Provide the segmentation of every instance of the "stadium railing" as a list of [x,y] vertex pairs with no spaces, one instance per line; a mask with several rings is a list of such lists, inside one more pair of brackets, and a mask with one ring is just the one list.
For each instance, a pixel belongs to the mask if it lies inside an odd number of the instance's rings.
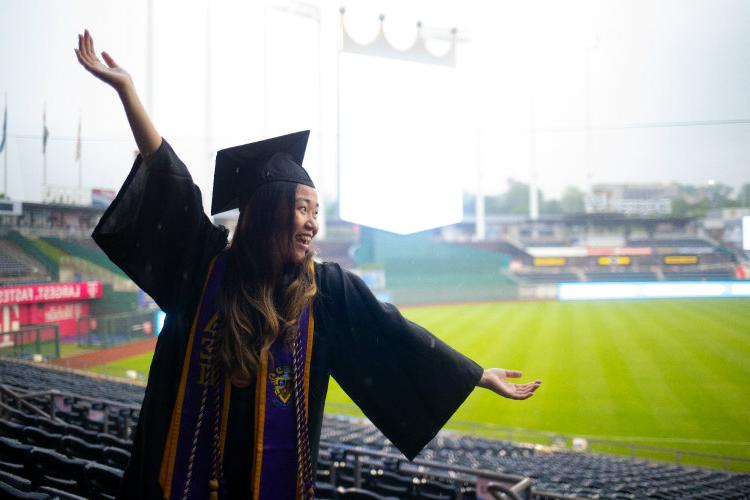
[[155,318],[156,310],[149,310],[145,311],[137,311],[104,315],[78,317],[77,324],[76,342],[79,347],[108,347],[154,337],[155,329]]
[[0,355],[23,359],[27,359],[31,358],[35,355],[40,355],[48,359],[55,359],[60,357],[60,340],[59,325],[55,324],[37,324],[33,325],[24,326],[15,331],[7,333],[12,339],[12,345],[0,348]]

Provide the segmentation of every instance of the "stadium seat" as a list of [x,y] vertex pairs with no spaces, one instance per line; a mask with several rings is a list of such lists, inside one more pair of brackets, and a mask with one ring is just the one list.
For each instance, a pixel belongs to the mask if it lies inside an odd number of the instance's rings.
[[104,447],[102,455],[102,458],[105,465],[121,470],[125,470],[130,459],[130,454],[128,451],[115,447]]
[[74,495],[87,496],[87,487],[85,469],[86,461],[67,457],[59,453],[50,450],[39,448],[33,448],[31,452],[31,460],[30,465],[33,472],[32,482],[39,486],[48,486]]
[[427,482],[417,484],[415,488],[415,497],[434,500],[452,500],[456,498],[458,492],[454,486],[450,486],[430,480],[425,481]]
[[95,421],[91,420],[87,418],[84,418],[81,425],[84,429],[98,433],[104,433],[105,427],[103,422]]
[[367,477],[367,486],[375,492],[382,495],[391,496],[395,496],[402,498],[408,496],[412,489],[412,477],[403,476],[394,472],[379,470]]
[[476,492],[476,488],[472,486],[465,486],[460,488],[461,496],[460,498],[463,500],[476,500],[477,498]]
[[338,500],[398,500],[397,497],[385,497],[364,489],[358,488],[348,488],[338,487]]
[[380,495],[401,498],[405,498],[409,496],[411,490],[411,486],[396,486],[384,483],[381,483],[376,480],[368,484],[368,487],[374,492]]
[[28,425],[33,425],[33,421],[32,417],[21,411],[16,409],[7,407],[8,408],[3,408],[3,412],[7,421],[11,421],[15,423],[21,424],[25,426]]
[[24,492],[0,480],[0,498],[10,500],[47,500],[53,498],[49,494],[36,492]]
[[80,415],[72,411],[60,410],[56,410],[55,415],[58,418],[62,420],[66,423],[70,425],[74,425],[81,426],[82,419]]
[[19,440],[23,440],[23,433],[24,425],[0,419],[0,436],[6,437]]
[[331,484],[331,476],[330,469],[322,469],[319,462],[316,472],[316,482]]
[[93,462],[89,462],[85,467],[85,471],[88,488],[88,498],[96,500],[111,500],[115,498],[120,490],[123,476],[123,471]]
[[34,418],[34,426],[47,432],[57,434],[64,435],[68,433],[68,425],[65,423],[52,420],[44,417],[39,416]]
[[4,483],[22,491],[26,492],[31,490],[32,486],[32,482],[30,480],[18,475],[0,469],[0,482]]
[[47,432],[37,428],[28,426],[23,429],[24,442],[30,445],[51,450],[57,450],[59,447],[62,439],[62,435]]
[[63,491],[52,487],[46,486],[42,486],[38,488],[40,493],[49,495],[48,499],[51,498],[57,500],[88,500],[86,498]]
[[336,489],[331,484],[325,483],[316,482],[315,489],[315,500],[334,500],[337,498],[337,494]]
[[132,441],[124,440],[111,435],[106,433],[98,433],[97,436],[97,440],[106,447],[116,447],[126,451],[131,454],[132,451]]
[[86,460],[100,461],[103,460],[103,456],[104,446],[89,443],[75,436],[67,435],[62,438],[59,450],[62,453],[73,458],[78,458]]
[[18,440],[4,437],[0,437],[0,466],[3,470],[21,475],[25,475],[29,465],[32,446],[27,445]]
[[89,443],[96,444],[100,444],[99,433],[92,431],[87,430],[77,425],[69,424],[68,429],[68,434],[79,438]]

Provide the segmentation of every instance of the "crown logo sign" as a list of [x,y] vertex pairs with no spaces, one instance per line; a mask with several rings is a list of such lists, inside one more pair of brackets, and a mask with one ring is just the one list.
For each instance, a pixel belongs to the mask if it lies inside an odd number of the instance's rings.
[[405,50],[399,50],[390,43],[385,35],[384,26],[385,15],[379,15],[380,25],[377,36],[370,42],[365,44],[359,43],[352,38],[346,28],[344,20],[345,9],[341,7],[340,11],[342,38],[341,51],[366,55],[382,57],[443,66],[455,67],[456,61],[456,38],[457,32],[456,28],[451,29],[449,39],[450,45],[448,50],[443,55],[435,55],[427,49],[426,43],[427,39],[423,33],[421,21],[417,23],[417,35],[412,46]]

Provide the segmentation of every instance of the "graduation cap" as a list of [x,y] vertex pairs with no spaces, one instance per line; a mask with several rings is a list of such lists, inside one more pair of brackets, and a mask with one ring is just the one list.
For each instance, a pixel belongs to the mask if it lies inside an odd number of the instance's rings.
[[315,188],[314,184],[307,173],[301,165],[303,160],[310,131],[307,130],[221,150],[217,152],[211,212],[212,215],[240,207],[260,186],[272,182],[289,182],[302,184]]

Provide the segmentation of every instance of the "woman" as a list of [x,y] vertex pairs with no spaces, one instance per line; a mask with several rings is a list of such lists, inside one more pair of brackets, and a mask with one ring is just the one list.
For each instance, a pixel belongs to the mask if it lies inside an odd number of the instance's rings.
[[410,460],[425,446],[477,385],[511,399],[528,399],[541,383],[513,384],[506,379],[522,376],[519,372],[494,368],[485,370],[404,317],[391,305],[378,302],[361,280],[333,263],[313,263],[310,243],[317,232],[317,194],[301,163],[308,134],[293,134],[218,152],[212,213],[240,207],[240,219],[229,247],[225,228],[214,226],[204,213],[199,190],[183,164],[157,132],[139,100],[130,77],[106,52],[101,52],[106,65],[97,58],[89,32],[85,31],[75,52],[82,66],[119,93],[140,153],[126,181],[92,235],[103,251],[167,312],[167,320],[158,339],[129,464],[124,477],[123,498],[310,498],[329,374],[333,376],[370,419]]

